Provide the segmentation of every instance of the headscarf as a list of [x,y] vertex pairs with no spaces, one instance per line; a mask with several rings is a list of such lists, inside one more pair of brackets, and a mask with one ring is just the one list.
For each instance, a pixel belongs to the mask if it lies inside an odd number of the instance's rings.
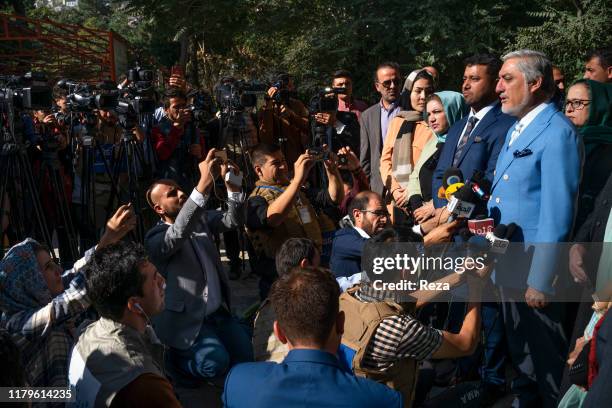
[[34,248],[38,243],[34,240],[29,238],[12,247],[0,262],[0,311],[5,313],[9,316],[20,311],[34,309],[38,309],[51,301],[52,297],[37,261]]
[[612,84],[604,83],[591,80],[581,80],[574,84],[585,83],[588,87],[591,100],[589,106],[589,115],[586,123],[578,129],[581,134],[588,152],[593,149],[596,144],[612,144]]
[[415,110],[412,106],[410,97],[417,75],[421,74],[420,79],[426,78],[431,80],[432,85],[435,84],[434,78],[429,72],[424,69],[418,69],[411,72],[406,78],[400,98],[401,102],[401,106],[408,108],[408,110]]
[[[454,91],[441,91],[435,93],[440,99],[444,108],[446,119],[448,123],[447,131],[452,125],[463,118],[469,112],[469,108],[462,94]],[[438,138],[438,142],[444,143],[448,133],[440,134],[434,132]]]

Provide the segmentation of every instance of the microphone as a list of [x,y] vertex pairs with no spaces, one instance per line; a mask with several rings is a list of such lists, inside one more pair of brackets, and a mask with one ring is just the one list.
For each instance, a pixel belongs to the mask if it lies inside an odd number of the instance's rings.
[[421,195],[419,194],[414,194],[409,198],[408,202],[408,206],[411,211],[414,211],[419,208],[423,205],[423,199]]
[[468,226],[469,230],[472,234],[485,237],[488,233],[492,233],[494,230],[494,220],[491,218],[485,218],[481,214],[475,218],[477,219],[472,219],[468,220]]
[[467,256],[474,258],[487,252],[490,250],[490,243],[485,237],[477,235],[473,235],[467,242]]
[[443,187],[447,190],[448,186],[453,184],[463,182],[464,180],[463,174],[459,168],[453,167],[448,167],[444,173],[443,178]]
[[[508,237],[508,227],[503,224],[499,224],[494,231],[486,234],[486,238],[490,243],[490,248],[491,252],[499,254],[504,254],[509,246],[509,240],[504,237]],[[516,227],[516,223],[513,229],[513,232]]]
[[454,194],[462,187],[464,186],[464,182],[457,182],[459,183],[454,183],[450,185],[446,188],[444,193],[445,195],[446,200],[449,201]]
[[453,222],[457,218],[469,218],[474,210],[476,201],[476,196],[469,186],[464,185],[452,196],[447,205],[447,209],[451,214],[447,222]]

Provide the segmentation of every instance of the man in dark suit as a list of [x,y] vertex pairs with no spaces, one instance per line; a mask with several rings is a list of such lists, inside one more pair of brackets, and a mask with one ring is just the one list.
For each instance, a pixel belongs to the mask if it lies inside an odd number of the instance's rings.
[[[508,130],[515,120],[510,116],[502,113],[497,93],[495,89],[497,77],[501,64],[499,58],[486,54],[471,56],[465,60],[465,68],[462,87],[463,96],[471,109],[469,115],[454,124],[450,129],[432,179],[432,197],[436,208],[446,206],[446,200],[438,198],[438,191],[442,185],[445,170],[450,167],[458,167],[466,178],[471,177],[475,170],[483,171],[488,179],[492,180],[498,156]],[[505,358],[506,352],[503,341],[503,329],[500,316],[501,312],[499,304],[494,302],[484,302],[481,309],[483,329],[487,334],[483,357],[481,390],[484,401],[493,401],[502,394],[505,383]],[[458,324],[464,316],[460,316]]]
[[289,353],[281,364],[268,362],[238,364],[228,374],[222,399],[226,408],[291,407],[325,407],[336,406],[361,408],[390,407],[404,407],[401,394],[379,383],[354,375],[341,365],[336,355],[344,329],[344,313],[339,311],[339,287],[333,276],[326,270],[315,268],[295,268],[291,272],[280,277],[274,284],[270,295],[271,303],[275,313],[274,332],[278,339],[289,346]]
[[502,113],[497,94],[495,90],[497,76],[502,62],[492,55],[482,54],[470,57],[465,60],[466,67],[464,72],[462,90],[463,95],[466,101],[471,108],[470,114],[454,124],[450,129],[437,166],[433,176],[432,189],[434,204],[436,208],[446,205],[446,200],[437,197],[437,193],[443,183],[443,176],[446,169],[450,167],[458,167],[462,172],[465,178],[471,177],[475,170],[483,171],[489,180],[493,180],[493,174],[499,153],[507,132],[515,120],[511,117]]
[[336,277],[349,277],[361,271],[361,257],[364,244],[371,236],[381,231],[385,228],[389,215],[380,195],[371,191],[364,191],[357,194],[349,206],[348,213],[353,225],[341,229],[336,232],[333,240],[330,264],[330,268]]
[[399,66],[396,62],[385,62],[378,65],[374,78],[376,91],[381,94],[380,102],[365,110],[361,116],[360,141],[360,161],[364,170],[370,181],[371,189],[382,196],[384,185],[379,171],[382,148],[388,125],[401,109],[400,102],[400,93],[402,84]]

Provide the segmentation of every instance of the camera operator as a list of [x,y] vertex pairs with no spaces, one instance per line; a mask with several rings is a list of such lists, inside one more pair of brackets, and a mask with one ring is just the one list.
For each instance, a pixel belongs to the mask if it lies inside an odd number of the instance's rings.
[[[247,203],[247,233],[255,251],[255,270],[261,273],[260,282],[260,298],[265,299],[272,283],[277,277],[274,260],[276,252],[288,238],[308,238],[315,242],[321,253],[323,245],[323,230],[336,229],[332,221],[321,211],[314,210],[339,205],[342,201],[344,194],[341,178],[333,155],[329,158],[314,154],[310,151],[300,155],[294,164],[294,177],[290,180],[287,162],[279,146],[275,145],[259,144],[250,152],[253,166],[258,179]],[[328,188],[317,190],[304,191],[304,185],[315,162],[322,160],[328,180]]]
[[203,157],[203,142],[199,132],[192,121],[191,113],[187,107],[187,97],[180,88],[169,88],[164,95],[164,114],[160,121],[152,128],[151,142],[158,159],[158,177],[175,180],[183,189],[188,189],[193,186],[192,180],[198,174],[190,174],[192,168],[188,164],[194,162],[198,163]]
[[259,138],[262,143],[280,145],[283,153],[288,162],[294,163],[305,150],[310,141],[309,114],[305,105],[295,97],[295,85],[292,77],[287,74],[282,74],[277,77],[275,84],[268,89],[268,97],[264,106],[260,112]]
[[349,146],[359,157],[360,139],[360,125],[359,121],[362,112],[369,107],[365,102],[353,98],[352,93],[352,77],[350,72],[346,70],[339,70],[333,73],[331,86],[335,89],[344,89],[344,92],[336,94],[338,105],[336,113],[327,112],[317,112],[315,118],[319,123],[330,127],[328,136],[331,137],[331,145],[335,149],[341,146]]
[[57,120],[49,108],[48,110],[36,110],[32,112],[32,116],[23,116],[25,135],[30,144],[28,150],[32,166],[34,179],[38,184],[44,214],[51,234],[56,229],[58,236],[59,249],[62,266],[66,269],[70,268],[74,259],[70,249],[69,238],[66,226],[62,219],[60,208],[60,203],[56,202],[56,193],[53,181],[49,171],[45,169],[45,165],[48,161],[47,152],[57,152],[57,168],[60,186],[64,190],[65,202],[68,208],[71,204],[73,181],[70,175],[71,166],[69,156],[66,130]]

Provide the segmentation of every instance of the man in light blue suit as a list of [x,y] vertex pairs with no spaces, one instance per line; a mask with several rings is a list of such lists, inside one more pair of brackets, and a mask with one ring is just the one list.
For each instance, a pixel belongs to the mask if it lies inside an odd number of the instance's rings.
[[308,267],[293,269],[290,273],[282,275],[273,285],[270,295],[271,303],[275,313],[274,332],[280,342],[287,344],[290,351],[282,363],[265,362],[240,364],[234,367],[227,376],[222,400],[226,408],[310,407],[393,408],[403,408],[403,399],[400,393],[374,381],[356,376],[346,367],[342,366],[336,355],[344,328],[344,312],[339,311],[339,287],[332,274],[326,270]]
[[497,161],[489,209],[496,222],[505,224],[516,223],[517,229],[511,240],[524,245],[514,244],[496,266],[494,280],[500,291],[503,304],[503,316],[510,355],[520,375],[511,384],[516,397],[515,406],[526,407],[555,407],[568,344],[562,332],[563,303],[550,302],[557,288],[555,284],[561,252],[557,243],[566,241],[572,228],[581,169],[582,145],[574,127],[550,101],[555,89],[552,73],[552,65],[545,55],[537,51],[521,50],[505,55],[497,87],[504,112],[518,119],[509,130]]

